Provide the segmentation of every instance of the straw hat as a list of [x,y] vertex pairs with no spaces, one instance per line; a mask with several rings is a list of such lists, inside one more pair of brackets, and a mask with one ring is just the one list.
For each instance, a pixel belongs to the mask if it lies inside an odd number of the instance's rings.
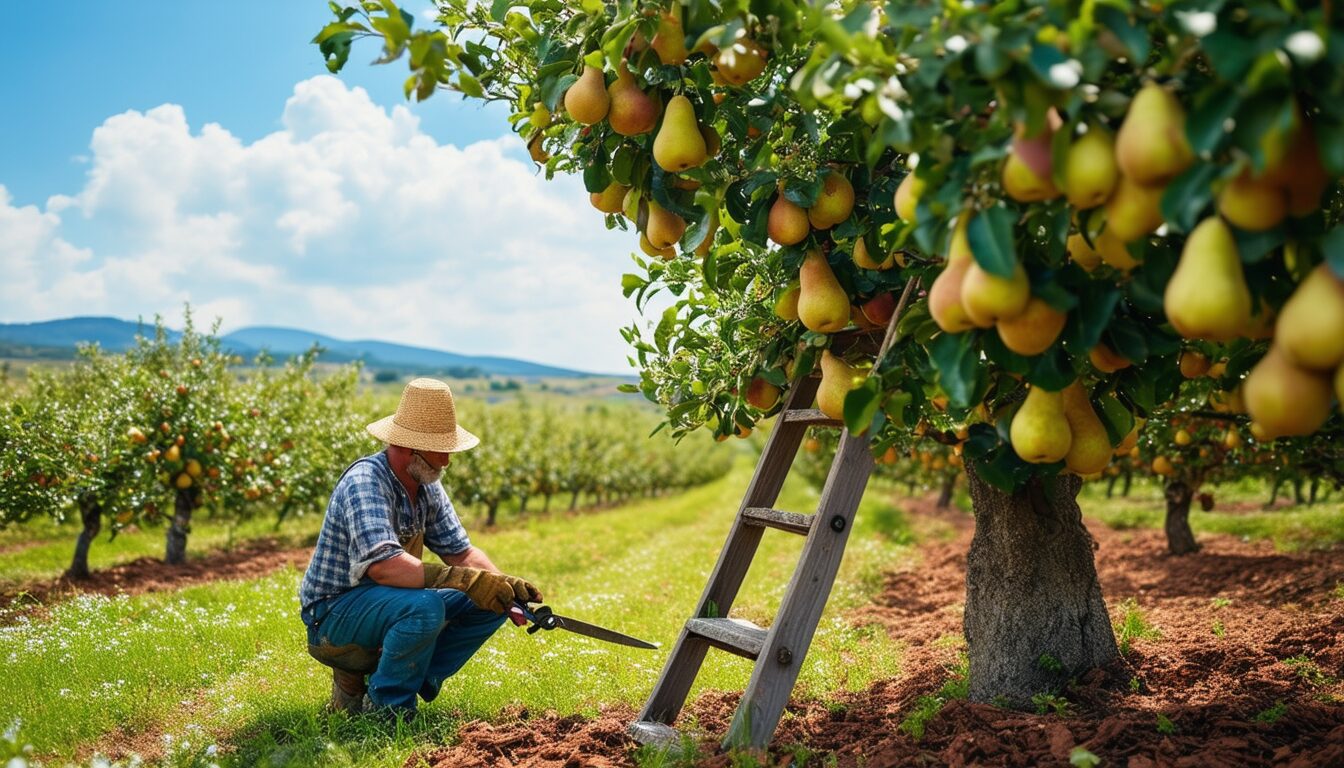
[[436,452],[459,452],[471,449],[479,443],[479,438],[458,425],[452,393],[446,383],[431,378],[419,378],[410,382],[403,391],[396,413],[367,425],[367,432],[386,443],[416,450]]

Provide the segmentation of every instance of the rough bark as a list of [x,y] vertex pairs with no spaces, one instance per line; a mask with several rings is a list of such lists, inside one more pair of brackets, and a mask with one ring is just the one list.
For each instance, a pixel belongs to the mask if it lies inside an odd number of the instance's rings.
[[572,511],[576,510],[580,491],[576,489],[572,491],[571,498],[568,509]]
[[1199,546],[1195,540],[1189,521],[1190,508],[1194,494],[1194,488],[1182,480],[1172,480],[1166,484],[1164,491],[1166,503],[1165,529],[1169,552],[1173,555],[1184,555],[1198,551]]
[[497,522],[497,514],[499,503],[499,501],[491,501],[487,503],[487,512],[486,527],[494,527]]
[[967,561],[967,593],[964,621],[970,667],[970,699],[985,702],[1001,700],[1015,706],[1026,706],[1034,694],[1059,690],[1069,679],[1115,658],[1118,652],[1095,568],[1093,553],[1094,542],[1084,526],[1076,499],[1082,481],[1075,476],[1062,476],[1046,484],[1036,481],[1013,495],[1005,494],[982,481],[968,464],[968,478],[976,527]]
[[71,565],[66,574],[71,579],[87,579],[92,576],[88,566],[88,552],[91,544],[101,529],[102,507],[92,495],[84,495],[79,500],[80,513],[83,527],[78,537]]
[[193,488],[177,490],[174,502],[174,516],[166,534],[166,546],[165,563],[170,564],[184,564],[186,560],[186,550],[192,514],[199,502],[199,489]]
[[950,474],[944,478],[940,491],[940,495],[936,505],[938,509],[946,509],[950,507],[955,487],[956,479],[956,474]]

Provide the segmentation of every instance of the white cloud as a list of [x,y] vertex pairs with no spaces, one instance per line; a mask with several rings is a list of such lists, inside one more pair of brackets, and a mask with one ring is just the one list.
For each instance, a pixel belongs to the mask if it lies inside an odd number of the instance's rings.
[[183,301],[198,307],[203,322],[219,314],[225,332],[248,324],[289,325],[344,338],[375,338],[466,353],[508,356],[590,370],[625,372],[627,350],[617,331],[636,315],[618,287],[635,241],[633,233],[606,232],[577,178],[546,181],[534,169],[516,136],[458,147],[424,134],[409,109],[381,109],[359,88],[348,88],[337,78],[322,76],[298,83],[283,109],[280,130],[247,145],[215,123],[193,132],[183,108],[172,104],[111,116],[93,132],[87,179],[83,189],[49,198],[44,208],[16,205],[0,185],[0,322],[28,321],[82,314],[179,317]]

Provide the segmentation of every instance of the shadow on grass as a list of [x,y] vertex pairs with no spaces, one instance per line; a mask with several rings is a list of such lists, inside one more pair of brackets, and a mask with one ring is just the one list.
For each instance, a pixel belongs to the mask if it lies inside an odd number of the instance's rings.
[[464,718],[460,712],[442,707],[424,707],[411,720],[389,722],[373,715],[349,715],[327,711],[321,704],[308,706],[286,706],[265,711],[239,728],[215,760],[223,765],[252,766],[402,766],[413,751],[447,745],[454,741]]

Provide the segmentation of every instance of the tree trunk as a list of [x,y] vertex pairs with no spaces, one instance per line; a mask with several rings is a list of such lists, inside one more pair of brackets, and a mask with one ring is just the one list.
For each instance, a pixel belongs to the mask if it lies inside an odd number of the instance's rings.
[[497,522],[497,513],[499,502],[497,501],[490,501],[487,506],[487,512],[486,527],[494,527]]
[[186,550],[192,513],[199,499],[199,491],[195,487],[176,490],[173,519],[166,535],[166,550],[165,563],[175,565],[185,564],[186,560]]
[[548,493],[544,495],[544,502],[543,507],[542,514],[548,514],[552,497],[552,494]]
[[1037,480],[1010,496],[983,482],[968,463],[967,474],[976,526],[967,561],[967,594],[963,621],[970,665],[970,699],[984,703],[1001,699],[1014,706],[1025,706],[1036,693],[1055,692],[1072,677],[1116,658],[1117,648],[1094,565],[1093,540],[1084,526],[1076,499],[1082,481],[1076,476],[1060,476],[1047,484]]
[[88,552],[92,542],[101,530],[102,509],[96,498],[89,494],[80,497],[79,502],[80,511],[83,528],[78,537],[71,565],[66,573],[67,577],[74,579],[87,579],[92,576],[88,566]]
[[580,490],[576,489],[572,492],[571,499],[569,506],[569,511],[576,511],[577,505],[580,493]]
[[940,495],[936,507],[939,509],[946,509],[950,507],[953,496],[956,480],[956,474],[950,474],[944,478],[941,488]]
[[521,494],[520,497],[519,511],[519,515],[522,516],[526,514],[526,510],[528,501],[530,497],[528,494]]
[[1119,478],[1119,475],[1112,475],[1107,482],[1107,487],[1105,495],[1106,499],[1111,499],[1113,496],[1114,487]]
[[1293,487],[1295,503],[1298,505],[1304,504],[1305,500],[1302,492],[1303,480],[1299,477],[1295,477],[1291,480]]
[[1285,479],[1280,476],[1276,475],[1273,482],[1271,496],[1264,506],[1265,509],[1270,509],[1275,505],[1282,485]]
[[1133,477],[1133,473],[1126,471],[1124,474],[1124,480],[1121,497],[1126,498],[1130,495]]
[[1309,507],[1316,503],[1319,486],[1319,476],[1313,476],[1309,485],[1309,493],[1307,503]]
[[1180,480],[1174,480],[1167,483],[1164,492],[1166,503],[1165,529],[1169,551],[1173,555],[1184,555],[1198,551],[1199,547],[1189,524],[1189,513],[1195,490],[1188,484]]

